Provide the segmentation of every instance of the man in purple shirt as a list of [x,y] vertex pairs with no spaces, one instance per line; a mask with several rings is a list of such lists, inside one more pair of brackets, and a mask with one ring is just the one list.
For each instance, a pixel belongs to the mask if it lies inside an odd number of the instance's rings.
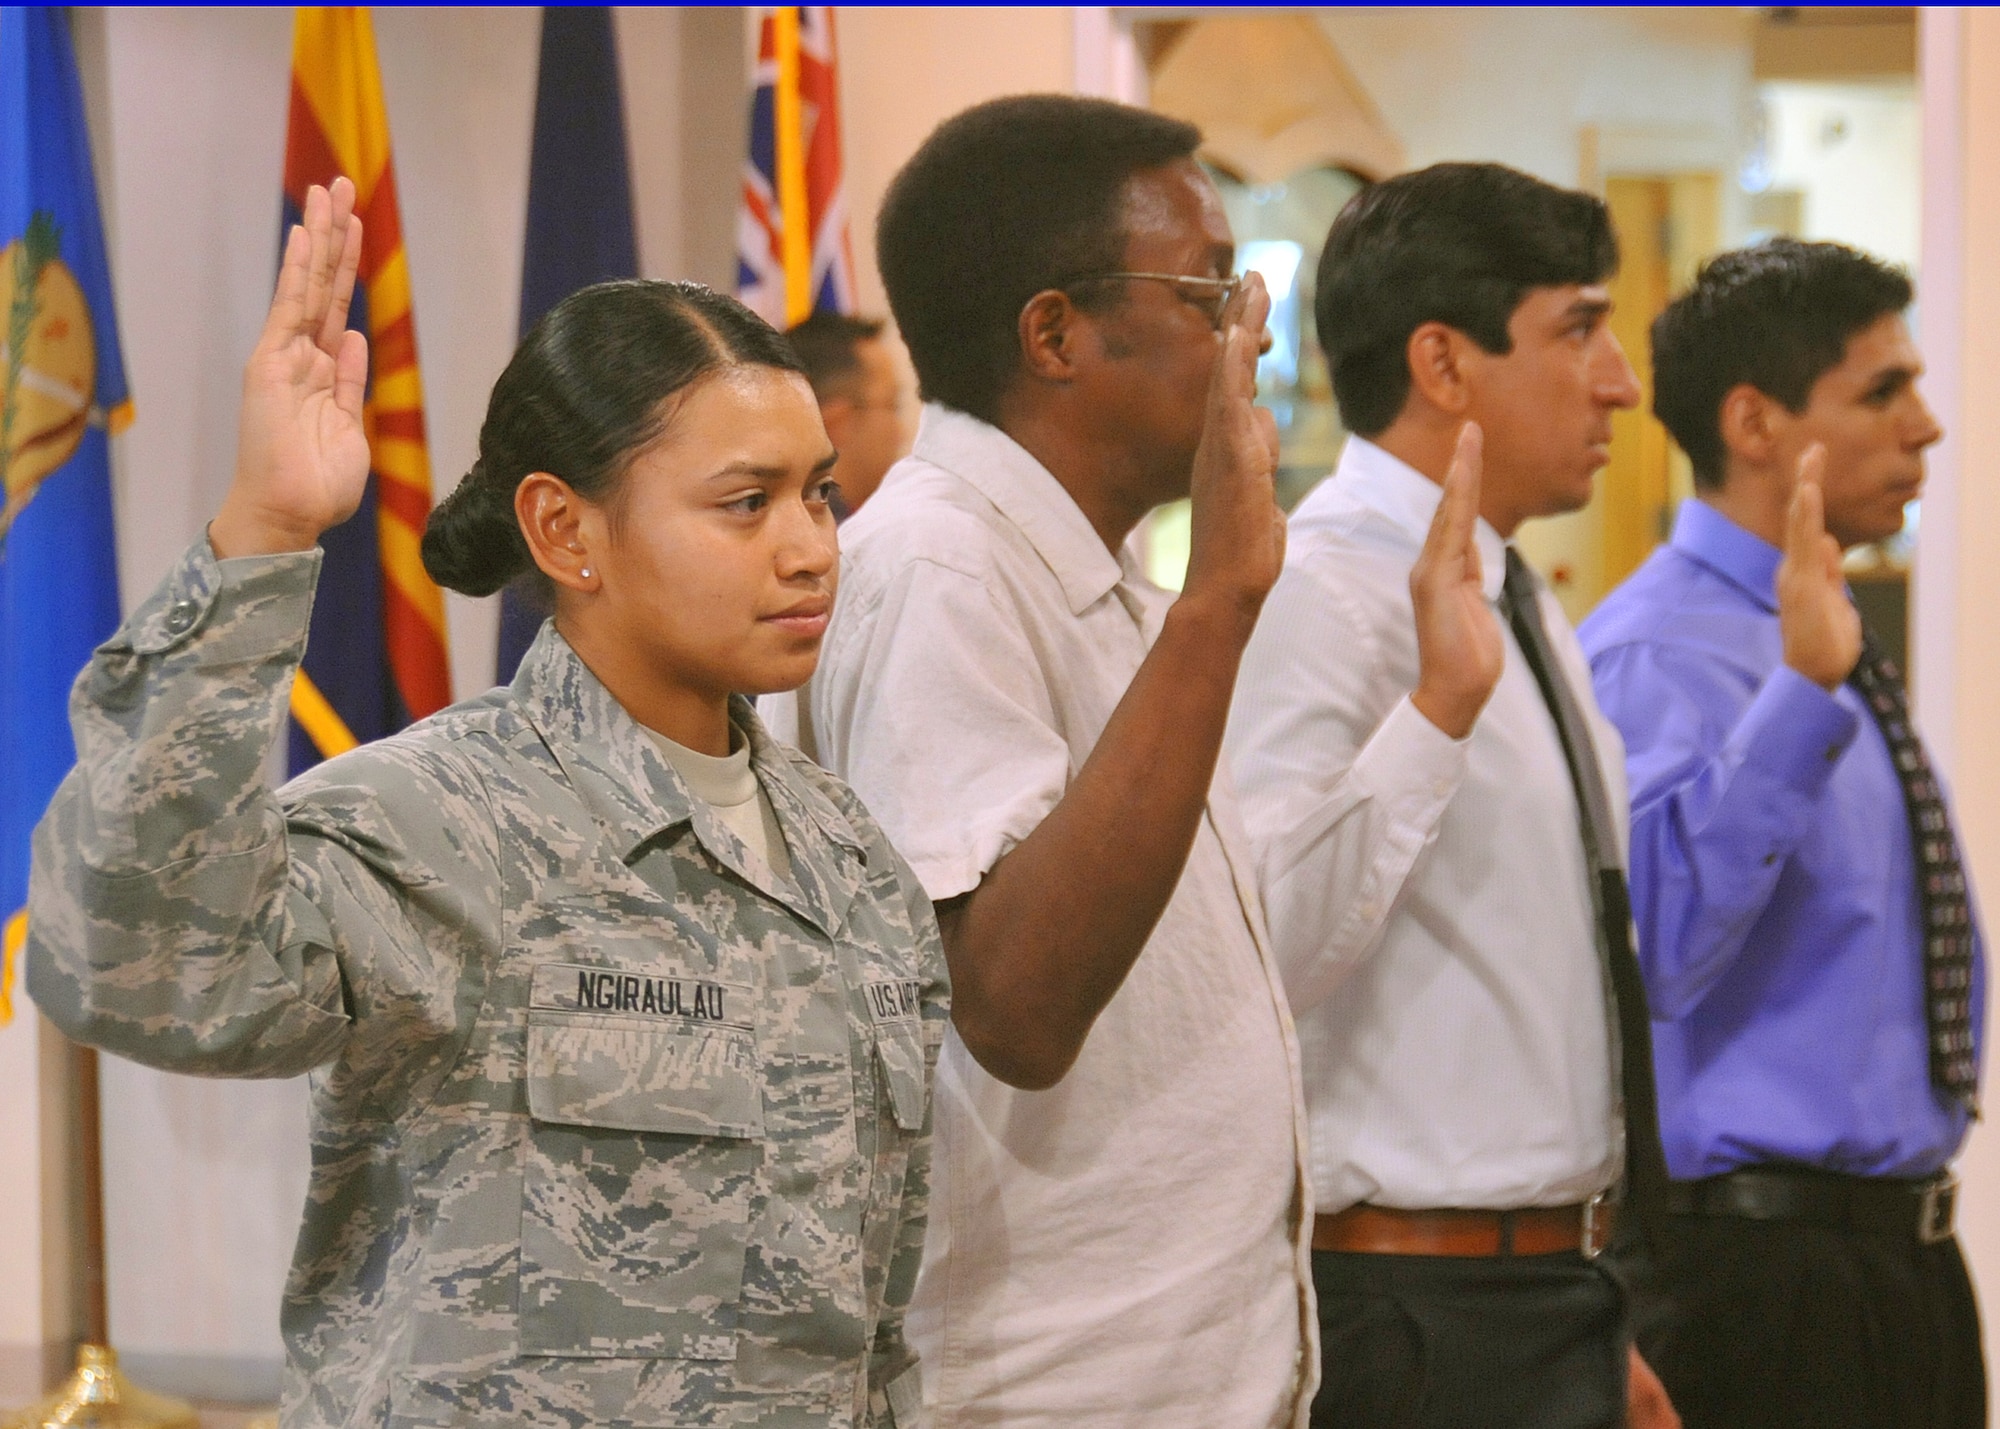
[[1691,459],[1698,489],[1662,548],[1580,628],[1599,703],[1625,737],[1632,793],[1631,888],[1652,1015],[1663,1140],[1673,1181],[1660,1231],[1624,1256],[1638,1301],[1639,1341],[1690,1429],[1848,1426],[1971,1429],[1987,1422],[1977,1309],[1951,1225],[1951,1163],[1975,1111],[1984,968],[1954,831],[1908,711],[1900,674],[1865,631],[1842,579],[1840,551],[1897,533],[1940,429],[1914,387],[1922,365],[1902,316],[1913,294],[1905,275],[1842,245],[1781,240],[1716,258],[1654,324],[1655,411]]

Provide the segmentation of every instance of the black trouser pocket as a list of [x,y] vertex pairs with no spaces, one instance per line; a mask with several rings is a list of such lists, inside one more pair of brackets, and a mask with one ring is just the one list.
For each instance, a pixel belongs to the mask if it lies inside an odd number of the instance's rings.
[[1626,1423],[1626,1309],[1621,1289],[1601,1267],[1574,1253],[1519,1257],[1464,1258],[1315,1252],[1313,1262],[1322,1334],[1323,1383],[1312,1414],[1313,1429],[1618,1429]]
[[1320,1300],[1322,1382],[1311,1411],[1311,1429],[1412,1429],[1419,1424],[1425,1385],[1425,1349],[1422,1329],[1395,1299],[1386,1295],[1350,1294]]

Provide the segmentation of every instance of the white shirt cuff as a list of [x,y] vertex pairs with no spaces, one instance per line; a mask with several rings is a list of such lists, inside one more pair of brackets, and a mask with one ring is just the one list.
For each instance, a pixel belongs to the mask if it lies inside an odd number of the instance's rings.
[[1468,762],[1470,737],[1457,741],[1439,729],[1405,696],[1392,708],[1354,761],[1353,776],[1357,786],[1382,804],[1397,824],[1428,831],[1436,825],[1464,778]]

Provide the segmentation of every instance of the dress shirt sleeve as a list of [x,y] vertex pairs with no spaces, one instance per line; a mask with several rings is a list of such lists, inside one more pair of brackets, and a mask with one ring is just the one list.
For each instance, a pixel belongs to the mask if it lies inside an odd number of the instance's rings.
[[1631,882],[1640,956],[1654,1018],[1668,1020],[1686,1016],[1728,970],[1774,893],[1786,863],[1804,838],[1836,765],[1858,734],[1860,717],[1790,667],[1778,665],[1745,707],[1733,673],[1716,661],[1670,647],[1633,643],[1604,649],[1592,661],[1593,684],[1602,709],[1623,734],[1632,789]]
[[[79,758],[35,832],[29,911],[28,983],[37,1005],[71,1037],[161,1069],[219,1076],[290,1076],[342,1056],[364,1074],[381,1073],[385,1100],[409,1094],[409,1059],[427,1050],[411,1032],[424,1025],[446,1039],[456,1032],[460,945],[493,931],[497,869],[480,791],[428,774],[409,753],[378,744],[331,762],[280,798],[265,782],[265,758],[285,728],[288,690],[304,647],[319,553],[216,561],[204,538],[92,660],[72,693],[71,718]],[[426,927],[456,930],[427,942]]]
[[1299,1013],[1328,997],[1376,947],[1412,873],[1437,836],[1440,820],[1465,775],[1465,742],[1452,740],[1415,709],[1383,650],[1383,634],[1348,591],[1296,565],[1285,570],[1267,603],[1245,657],[1229,726],[1228,750],[1258,864],[1270,933],[1292,1007]]
[[1036,828],[1061,799],[1073,772],[1040,663],[1010,599],[960,567],[915,557],[891,573],[877,603],[837,627],[809,689],[821,760],[855,790],[915,871],[932,900],[941,902],[973,890],[997,861]]

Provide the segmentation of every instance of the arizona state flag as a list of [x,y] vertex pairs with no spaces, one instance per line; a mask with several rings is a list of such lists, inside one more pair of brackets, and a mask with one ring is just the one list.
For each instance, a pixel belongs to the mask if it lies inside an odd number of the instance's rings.
[[286,228],[300,221],[306,189],[344,174],[355,183],[364,241],[349,324],[369,338],[370,370],[364,409],[372,471],[361,506],[351,519],[321,536],[325,559],[313,611],[305,659],[292,693],[291,769],[294,773],[361,742],[387,735],[449,703],[450,683],[442,594],[422,569],[418,549],[431,504],[431,485],[408,267],[400,225],[388,128],[369,12],[366,7],[302,7],[297,10],[282,204]]
[[[610,7],[544,7],[527,207],[519,330],[521,338],[555,304],[579,289],[601,281],[638,276],[637,252],[615,30]],[[496,682],[509,683],[547,615],[523,592],[511,586],[503,593],[496,663]]]
[[122,366],[83,102],[64,6],[0,7],[0,478],[0,817],[0,1025],[11,1017],[10,992],[26,929],[25,906],[31,831],[75,757],[66,711],[69,688],[97,645],[114,633],[120,617],[108,436],[128,424],[132,411]]

